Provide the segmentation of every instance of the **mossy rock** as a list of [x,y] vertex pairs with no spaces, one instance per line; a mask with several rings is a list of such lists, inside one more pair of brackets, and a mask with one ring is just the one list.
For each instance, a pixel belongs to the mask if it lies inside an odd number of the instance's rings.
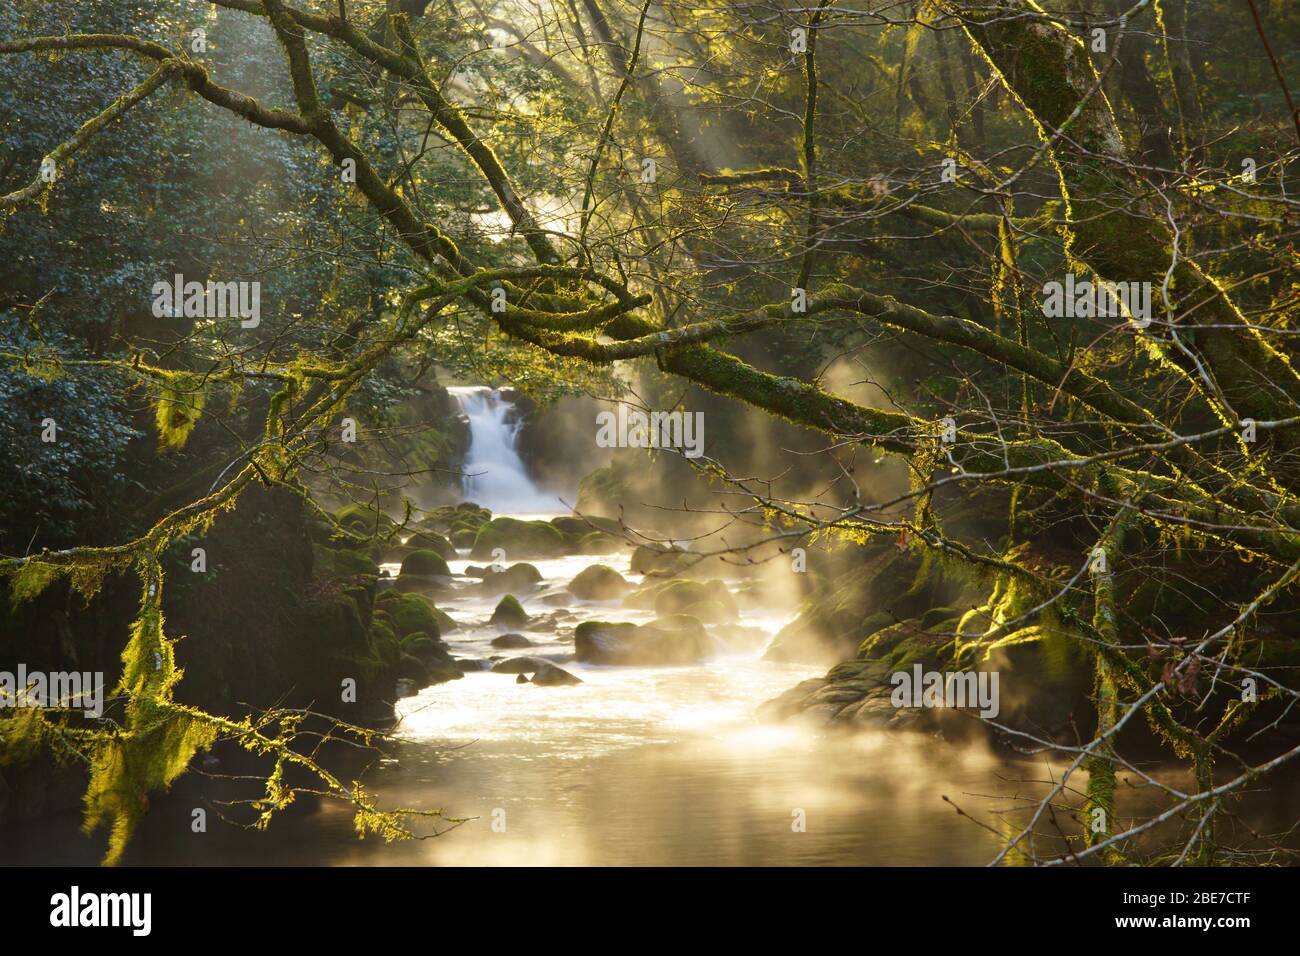
[[694,663],[713,655],[715,647],[704,626],[698,619],[687,615],[674,615],[642,626],[623,623],[585,622],[575,629],[575,652],[577,660],[591,663],[636,666],[681,665]]
[[593,530],[592,526],[586,521],[576,516],[562,515],[551,519],[550,523],[567,538],[579,538]]
[[551,664],[547,661],[540,658],[528,656],[522,656],[497,662],[491,668],[492,673],[505,674],[529,674],[538,672]]
[[437,665],[429,669],[428,676],[428,685],[435,685],[461,679],[465,676],[463,671],[452,665]]
[[636,574],[668,576],[687,570],[695,560],[689,553],[680,549],[669,549],[655,546],[641,545],[634,550],[631,559],[631,572]]
[[335,512],[335,518],[340,525],[352,534],[362,537],[376,537],[381,539],[390,537],[396,530],[396,523],[385,514],[365,504],[353,503]]
[[863,621],[861,627],[861,632],[863,636],[863,640],[858,649],[859,656],[864,656],[868,654],[875,643],[874,638],[883,629],[898,623],[893,615],[883,611],[870,613]]
[[511,560],[559,557],[567,553],[568,547],[563,534],[550,523],[543,521],[527,521],[511,518],[495,518],[482,526],[476,535],[470,557],[474,560],[486,560],[493,557],[493,551],[499,547]]
[[445,560],[453,560],[458,557],[456,550],[448,538],[441,534],[430,530],[418,530],[409,539],[410,544],[420,549],[433,551]]
[[516,597],[512,594],[506,594],[496,606],[490,621],[494,625],[510,627],[521,627],[528,622],[529,617]]
[[956,621],[960,616],[961,612],[954,608],[948,607],[935,607],[925,612],[920,619],[920,625],[923,629],[931,630],[948,621],[953,621],[952,625],[949,630],[956,631]]
[[414,632],[401,640],[400,645],[403,653],[417,657],[427,664],[431,662],[449,664],[453,662],[450,650],[442,641],[433,639],[423,632]]
[[501,571],[487,570],[477,588],[482,593],[490,596],[507,593],[526,593],[544,579],[541,573],[534,565],[525,562],[521,562]]
[[509,633],[493,639],[491,642],[492,647],[500,649],[519,649],[534,646],[534,642],[521,634],[513,633]]
[[440,634],[446,634],[459,629],[459,624],[444,611],[436,607],[432,607],[432,612],[438,624]]
[[[689,580],[673,580],[662,586],[655,595],[653,607],[657,615],[663,616],[680,613],[695,614],[703,619],[715,622],[736,620],[740,613],[733,597],[722,580],[714,579],[705,583]],[[697,613],[693,608],[708,604],[707,613]]]
[[587,555],[605,555],[617,553],[624,547],[625,542],[620,538],[598,531],[593,531],[584,535],[577,540],[574,549],[576,553]]
[[455,548],[460,550],[469,549],[473,547],[477,534],[478,529],[475,526],[470,528],[461,528],[453,529],[450,534],[450,539],[451,543]]
[[451,573],[446,561],[437,551],[430,549],[420,549],[411,552],[403,559],[398,577],[413,575],[420,577],[443,576],[450,576]]
[[424,661],[412,655],[403,653],[399,659],[397,671],[398,677],[412,681],[418,687],[426,686],[428,676],[428,668]]
[[312,543],[313,575],[321,580],[359,575],[380,576],[380,567],[366,552],[347,548],[332,548],[327,545]]
[[376,609],[385,612],[394,632],[399,639],[416,632],[422,632],[432,638],[440,638],[441,632],[437,617],[430,603],[419,595],[389,589],[383,592],[376,600]]
[[595,564],[584,569],[567,585],[567,590],[578,598],[585,600],[610,600],[623,596],[632,586],[617,571],[603,565]]

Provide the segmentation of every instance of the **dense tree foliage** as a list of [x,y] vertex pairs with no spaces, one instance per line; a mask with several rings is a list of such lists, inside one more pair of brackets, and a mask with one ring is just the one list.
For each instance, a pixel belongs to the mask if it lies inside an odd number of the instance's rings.
[[[142,609],[126,653],[124,726],[74,731],[96,765],[95,794],[164,786],[223,723],[173,701],[169,651],[158,609],[161,553],[261,482],[317,495],[327,482],[361,488],[337,446],[340,420],[351,413],[376,424],[435,367],[536,392],[620,390],[634,369],[651,404],[673,405],[692,387],[822,434],[842,475],[820,498],[776,495],[723,459],[702,463],[714,482],[743,492],[753,524],[859,543],[878,537],[982,582],[989,600],[947,634],[949,661],[1058,637],[1072,642],[1095,675],[1096,734],[1052,746],[1090,774],[1081,807],[1113,822],[1117,732],[1143,719],[1194,772],[1197,787],[1169,797],[1197,821],[1181,853],[1209,861],[1223,799],[1300,753],[1276,730],[1295,702],[1300,643],[1293,622],[1300,571],[1300,374],[1295,367],[1295,172],[1300,124],[1287,83],[1300,58],[1300,12],[1282,1],[1142,0],[753,4],[447,2],[179,0],[155,5],[20,3],[0,15],[3,97],[3,415],[14,476],[5,482],[4,570],[20,595],[67,575],[88,591],[109,570],[138,570]],[[228,433],[183,501],[143,489],[132,526],[72,522],[111,494],[118,463],[181,455],[192,427],[216,417]],[[197,281],[261,283],[260,324],[153,314],[154,284],[178,273]],[[877,455],[904,459],[911,487],[899,495],[873,483]],[[1107,821],[1076,855],[1116,859],[1128,836]],[[826,379],[831,360],[858,362],[872,392]],[[92,794],[91,817],[112,816],[126,839],[134,810]],[[43,449],[38,419],[49,416],[75,441]],[[155,417],[162,448],[131,441],[145,412]],[[1262,758],[1235,745],[1243,726],[1269,746]],[[371,826],[396,831],[359,796]]]

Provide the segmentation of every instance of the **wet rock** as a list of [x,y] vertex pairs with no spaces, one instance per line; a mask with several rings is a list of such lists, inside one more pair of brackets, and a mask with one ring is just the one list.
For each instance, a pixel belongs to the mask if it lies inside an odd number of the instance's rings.
[[642,545],[635,549],[631,558],[631,572],[637,574],[667,576],[687,570],[694,563],[695,558],[684,550],[675,548],[671,549],[660,546]]
[[452,663],[458,669],[464,672],[487,671],[492,670],[493,662],[489,660],[477,659],[454,659]]
[[529,622],[529,617],[516,597],[512,594],[506,594],[497,605],[490,620],[490,624],[508,627],[522,627]]
[[573,579],[566,589],[578,598],[586,600],[612,600],[622,596],[633,587],[616,571],[603,565],[597,564],[586,568]]
[[428,669],[422,660],[409,654],[403,654],[399,660],[398,671],[398,676],[414,683],[419,687],[425,686],[428,676]]
[[516,677],[516,683],[518,684],[529,683],[529,678],[525,674],[521,673]]
[[460,679],[464,678],[464,673],[457,667],[453,665],[440,665],[430,669],[429,674],[429,684],[438,684]]
[[590,621],[581,623],[574,631],[576,660],[593,663],[625,665],[677,665],[695,663],[713,655],[714,645],[702,623],[695,619],[681,614],[644,625]]
[[567,686],[581,684],[582,680],[564,669],[552,664],[547,664],[547,666],[536,671],[532,679],[533,684],[539,686]]
[[576,553],[587,555],[606,555],[616,553],[624,547],[626,542],[620,538],[597,531],[592,531],[578,539],[574,549]]
[[510,559],[530,559],[559,557],[567,553],[568,548],[563,534],[550,523],[542,521],[527,521],[505,517],[493,519],[482,526],[475,536],[470,556],[474,561],[492,558],[494,549],[503,549]]
[[491,645],[496,648],[505,649],[518,649],[533,646],[533,642],[523,635],[515,633],[508,633],[492,640]]
[[396,523],[385,514],[365,504],[355,503],[346,506],[335,513],[335,518],[339,525],[355,536],[364,537],[387,538],[396,531]]
[[492,673],[509,674],[530,674],[546,668],[552,666],[550,662],[538,657],[524,656],[500,661],[493,665],[491,669]]
[[412,551],[403,559],[395,587],[399,591],[408,593],[429,590],[438,590],[448,588],[451,583],[450,571],[446,562],[437,552],[427,549]]
[[392,629],[397,638],[404,638],[418,631],[429,637],[436,639],[441,636],[442,629],[437,615],[429,602],[418,594],[409,594],[390,590],[382,593],[375,599],[375,612],[383,611],[391,623]]
[[508,593],[527,593],[538,583],[543,580],[541,573],[533,564],[522,562],[500,571],[487,568],[482,581],[477,587],[478,592],[492,596]]
[[432,551],[445,560],[451,560],[457,557],[456,551],[447,537],[431,529],[421,528],[413,533],[410,537],[408,543],[415,548]]
[[413,656],[424,662],[427,666],[433,664],[452,664],[452,659],[450,650],[444,642],[431,639],[421,631],[402,639],[401,644],[403,654]]

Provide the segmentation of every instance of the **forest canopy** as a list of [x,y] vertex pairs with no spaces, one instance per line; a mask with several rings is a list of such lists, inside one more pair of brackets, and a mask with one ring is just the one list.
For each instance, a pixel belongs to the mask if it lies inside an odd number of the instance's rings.
[[[390,437],[415,480],[447,464],[441,445],[418,444],[392,412],[434,372],[513,385],[543,401],[568,392],[618,396],[634,385],[661,409],[704,395],[817,434],[821,454],[844,467],[824,496],[783,494],[707,448],[696,466],[781,539],[887,544],[983,587],[986,601],[950,629],[944,652],[963,662],[1018,644],[1064,639],[1086,663],[1096,725],[1065,744],[1015,729],[1025,747],[1049,746],[1089,776],[1078,810],[1103,813],[1073,857],[1114,860],[1132,831],[1115,827],[1116,736],[1141,723],[1190,768],[1196,786],[1168,794],[1194,822],[1177,859],[1213,861],[1225,801],[1300,753],[1279,731],[1297,700],[1300,659],[1300,367],[1294,173],[1300,160],[1300,9],[1281,0],[995,0],[793,4],[484,0],[177,0],[85,3],[19,1],[0,11],[0,431],[0,570],[16,603],[60,582],[91,598],[110,574],[134,574],[139,598],[122,649],[118,718],[102,725],[31,713],[0,717],[8,747],[76,755],[92,768],[86,823],[109,822],[120,855],[149,792],[168,786],[218,735],[302,766],[296,714],[237,717],[188,704],[161,607],[171,554],[256,488],[285,489],[314,508],[324,492],[364,501],[379,483],[340,444],[345,419]],[[359,830],[400,837],[406,820],[315,765],[328,790],[356,805]],[[217,432],[202,467],[180,468],[197,426]],[[907,488],[872,486],[878,459],[903,462]],[[826,369],[848,356],[871,389],[843,387]],[[275,774],[267,781],[266,814],[292,800]],[[1023,833],[1010,832],[1004,852],[1034,853]]]

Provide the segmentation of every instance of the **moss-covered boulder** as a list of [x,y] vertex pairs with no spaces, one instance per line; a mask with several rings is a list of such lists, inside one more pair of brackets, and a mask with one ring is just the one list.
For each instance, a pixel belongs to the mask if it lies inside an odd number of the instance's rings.
[[510,628],[521,627],[527,624],[529,617],[516,597],[511,594],[506,594],[497,605],[490,620],[491,624]]
[[697,559],[682,549],[668,548],[655,545],[640,545],[633,551],[630,569],[632,573],[654,576],[669,576],[687,571]]
[[495,648],[502,649],[520,649],[533,646],[533,642],[522,634],[512,633],[508,633],[495,638],[491,641],[491,645]]
[[372,537],[382,539],[390,537],[396,531],[396,523],[384,513],[375,509],[369,505],[360,503],[352,503],[335,512],[335,518],[339,525],[355,536]]
[[692,664],[712,656],[715,650],[715,645],[700,620],[686,615],[674,615],[645,625],[591,621],[580,624],[574,631],[576,659],[588,663],[644,666]]
[[313,576],[321,580],[353,577],[359,575],[378,577],[380,573],[379,565],[365,551],[348,548],[337,548],[312,542],[311,550],[313,559],[312,570]]
[[451,573],[446,561],[437,551],[430,549],[420,549],[411,552],[402,560],[399,576],[399,580],[403,577],[413,576],[424,578],[435,576],[448,577]]
[[429,530],[418,530],[410,536],[408,542],[411,546],[432,551],[445,560],[453,560],[458,557],[456,550],[446,536],[435,531]]
[[470,556],[474,560],[492,559],[494,550],[501,548],[510,560],[560,557],[567,553],[568,549],[564,535],[548,521],[528,521],[506,517],[493,519],[482,526],[476,534]]
[[681,613],[692,614],[710,622],[733,621],[740,615],[735,600],[723,581],[715,579],[704,583],[680,579],[671,581],[660,587],[654,597],[653,607],[657,615],[663,616]]
[[626,543],[623,539],[598,531],[593,531],[578,538],[573,550],[578,554],[591,555],[604,555],[613,554],[623,549]]
[[419,658],[427,664],[433,663],[452,664],[453,660],[450,650],[446,643],[430,637],[423,632],[415,632],[401,639],[401,648],[403,653]]
[[501,661],[494,664],[491,669],[493,673],[506,674],[531,674],[550,666],[550,662],[538,657],[523,656]]
[[430,638],[440,638],[441,632],[437,618],[430,603],[420,595],[400,592],[391,589],[381,593],[376,600],[376,609],[383,611],[391,622],[394,633],[399,639],[420,631]]
[[484,570],[481,583],[476,587],[480,593],[491,596],[507,593],[527,593],[537,584],[543,580],[541,573],[534,565],[525,562],[521,562],[500,571],[489,569]]
[[567,590],[575,596],[584,600],[613,600],[622,596],[633,587],[618,572],[606,566],[597,564],[589,566],[579,573],[567,586]]

